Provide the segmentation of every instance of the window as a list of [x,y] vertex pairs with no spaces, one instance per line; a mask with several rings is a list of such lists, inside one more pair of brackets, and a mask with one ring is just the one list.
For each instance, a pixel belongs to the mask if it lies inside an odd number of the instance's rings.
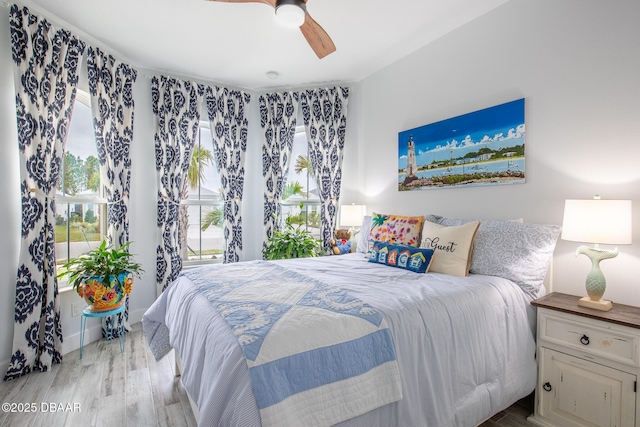
[[314,237],[320,238],[320,217],[319,213],[320,201],[316,181],[313,175],[308,150],[308,140],[304,126],[297,126],[294,139],[291,160],[281,204],[282,220],[296,227],[300,227],[311,232]]
[[224,236],[223,232],[224,208],[220,177],[215,162],[215,157],[211,133],[208,122],[201,121],[197,135],[188,174],[187,197],[182,200],[180,213],[183,226],[183,249],[182,257],[184,265],[218,262],[222,262],[224,250]]
[[56,197],[55,242],[56,263],[60,266],[70,260],[99,246],[106,234],[106,200],[101,197],[100,167],[95,140],[89,94],[78,89],[69,129]]

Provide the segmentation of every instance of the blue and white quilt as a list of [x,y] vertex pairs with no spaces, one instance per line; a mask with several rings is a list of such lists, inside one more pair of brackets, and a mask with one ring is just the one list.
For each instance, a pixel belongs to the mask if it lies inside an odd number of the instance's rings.
[[202,268],[183,273],[213,305],[234,333],[246,358],[252,385],[263,426],[329,426],[369,411],[402,398],[400,379],[392,337],[381,314],[373,307],[339,289],[273,263],[261,261]]

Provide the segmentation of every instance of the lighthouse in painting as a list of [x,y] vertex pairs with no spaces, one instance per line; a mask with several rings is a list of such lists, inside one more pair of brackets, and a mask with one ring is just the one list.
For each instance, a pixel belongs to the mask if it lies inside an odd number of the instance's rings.
[[415,152],[415,143],[411,134],[408,141],[407,159],[406,174],[406,178],[412,177],[417,177],[417,166]]

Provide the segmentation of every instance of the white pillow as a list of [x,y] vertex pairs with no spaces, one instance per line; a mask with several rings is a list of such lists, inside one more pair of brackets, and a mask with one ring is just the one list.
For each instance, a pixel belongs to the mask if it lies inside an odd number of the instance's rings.
[[472,222],[457,226],[445,226],[429,221],[425,221],[422,230],[422,238],[420,247],[432,249],[435,251],[434,256],[429,271],[459,276],[468,276],[471,261],[471,254],[474,238],[480,223],[479,221]]
[[372,216],[367,215],[364,216],[362,225],[359,232],[358,241],[356,251],[358,253],[367,253],[368,249],[368,241],[369,233],[371,226],[371,222]]
[[[470,269],[471,273],[497,276],[506,278],[516,283],[530,296],[535,297],[538,293],[546,275],[561,229],[559,225],[546,225],[496,220],[482,220],[473,245],[473,254]],[[459,225],[469,222],[465,219],[435,217],[438,223],[444,225]]]

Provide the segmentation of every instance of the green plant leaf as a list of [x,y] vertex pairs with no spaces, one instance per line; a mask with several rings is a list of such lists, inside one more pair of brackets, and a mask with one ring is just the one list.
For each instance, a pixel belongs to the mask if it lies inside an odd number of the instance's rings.
[[107,247],[107,241],[103,240],[99,246],[93,250],[69,261],[60,268],[61,272],[57,275],[58,279],[67,276],[69,281],[75,289],[86,280],[92,277],[101,277],[104,283],[110,283],[109,277],[115,276],[117,282],[121,284],[118,275],[126,273],[139,277],[144,271],[139,263],[132,260],[133,255],[126,250],[132,242],[128,242],[116,249]]
[[320,240],[314,238],[309,231],[294,228],[292,224],[285,224],[285,230],[275,230],[266,247],[263,252],[266,259],[271,260],[295,258],[308,257],[314,257],[319,255],[321,250]]

